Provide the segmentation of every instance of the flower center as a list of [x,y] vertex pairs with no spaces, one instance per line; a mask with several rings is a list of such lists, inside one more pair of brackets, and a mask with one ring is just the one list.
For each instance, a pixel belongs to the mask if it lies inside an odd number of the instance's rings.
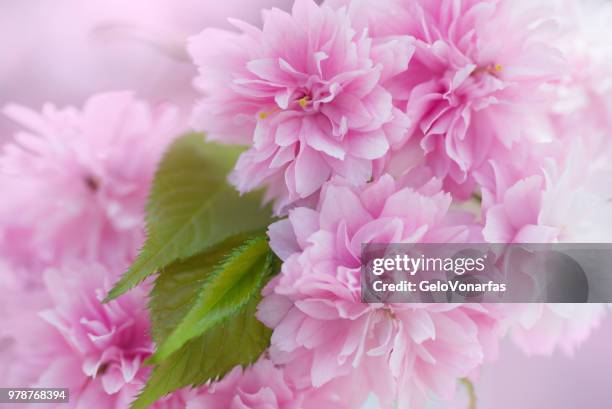
[[94,376],[95,377],[103,375],[106,373],[109,367],[109,363],[104,363],[99,366],[98,370]]
[[307,105],[310,101],[309,97],[308,96],[304,96],[298,100],[298,103],[302,109],[305,109]]
[[[296,100],[294,98],[293,103],[297,102],[297,105],[303,110],[307,110],[311,106],[312,100],[310,94],[305,93],[301,93],[303,96]],[[269,116],[281,111],[281,108],[277,107],[269,111],[262,111],[257,114],[258,119],[263,120],[267,119]],[[291,108],[291,104],[288,109],[289,111]]]
[[87,187],[93,192],[97,192],[100,187],[100,180],[94,176],[92,175],[88,175],[84,177],[84,182]]
[[494,75],[502,71],[504,67],[500,64],[495,63],[497,64],[492,64],[484,66],[477,67],[472,73],[472,75],[477,75],[483,73]]
[[386,306],[382,308],[384,313],[389,319],[394,320],[396,319],[396,316],[393,310],[389,307]]

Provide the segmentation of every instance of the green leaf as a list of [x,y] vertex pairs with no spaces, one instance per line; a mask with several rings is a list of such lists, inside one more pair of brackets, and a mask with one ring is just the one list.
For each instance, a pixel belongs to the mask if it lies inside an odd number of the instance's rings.
[[272,260],[266,236],[262,236],[250,240],[230,254],[227,259],[210,273],[201,287],[197,301],[178,326],[158,348],[155,354],[149,359],[149,363],[159,363],[167,358],[191,339],[203,333],[215,325],[229,318],[247,304],[253,297],[258,295],[269,273]]
[[152,337],[156,344],[160,345],[176,328],[195,304],[202,287],[208,276],[235,248],[244,244],[248,239],[248,235],[242,234],[233,236],[209,249],[187,259],[177,261],[162,269],[156,278],[155,283],[150,295],[149,308],[151,314],[152,328]]
[[[255,318],[256,308],[261,299],[261,290],[272,276],[278,272],[280,264],[262,237],[251,240],[237,235],[208,251],[174,263],[162,270],[156,281],[150,304],[156,342],[169,342],[174,329],[179,317],[188,315],[198,307],[204,305],[200,296],[203,288],[215,285],[214,296],[221,296],[216,292],[228,287],[220,279],[221,274],[228,274],[226,280],[236,282],[241,291],[228,291],[219,306],[236,295],[250,293],[247,301],[235,308],[231,314],[209,326],[206,331],[185,343],[176,351],[155,367],[145,387],[132,405],[132,409],[145,409],[165,394],[189,385],[196,386],[223,376],[237,365],[247,366],[256,361],[269,345],[271,331]],[[219,268],[211,267],[215,260],[222,261]],[[246,274],[260,279],[247,278],[235,279]],[[261,265],[263,269],[247,268],[247,266]],[[254,285],[250,290],[246,288],[249,281]],[[235,275],[224,272],[228,267]],[[232,246],[238,246],[232,252]],[[231,256],[225,256],[229,250]]]
[[108,295],[106,301],[116,298],[138,284],[147,277],[174,261],[189,257],[238,233],[261,230],[271,223],[269,208],[261,208],[259,195],[255,194],[240,196],[226,181],[227,174],[232,168],[239,153],[237,149],[206,142],[201,134],[188,134],[178,139],[170,148],[163,159],[155,177],[147,207],[147,239],[137,259]]
[[240,313],[225,321],[204,334],[190,341],[168,359],[154,369],[146,385],[130,408],[135,409],[145,409],[163,396],[171,392],[187,386],[199,386],[210,380],[215,380],[223,376],[237,365],[247,366],[256,361],[269,345],[271,330],[258,321],[254,317],[259,297],[252,299]]

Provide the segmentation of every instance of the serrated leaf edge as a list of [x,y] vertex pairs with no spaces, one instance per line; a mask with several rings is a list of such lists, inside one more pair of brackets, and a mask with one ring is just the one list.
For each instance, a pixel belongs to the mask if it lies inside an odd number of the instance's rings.
[[[235,248],[223,258],[211,272],[203,281],[196,301],[191,309],[183,318],[176,328],[158,348],[156,352],[146,360],[146,364],[158,364],[165,360],[189,341],[194,338],[201,335],[209,329],[217,325],[221,324],[234,314],[229,314],[216,320],[207,328],[187,339],[183,340],[178,346],[162,353],[159,352],[165,350],[164,346],[171,342],[173,335],[184,326],[192,311],[197,308],[203,302],[206,295],[206,288],[217,279],[222,272],[239,256],[256,243],[263,241],[267,242],[267,236],[261,236],[248,239],[241,245]],[[262,287],[261,283],[267,278],[267,273],[272,266],[273,260],[270,254],[269,246],[267,251],[261,255],[265,258],[262,268],[264,273],[260,274],[248,296],[235,306],[234,310],[236,314],[243,309],[254,297],[258,295]]]

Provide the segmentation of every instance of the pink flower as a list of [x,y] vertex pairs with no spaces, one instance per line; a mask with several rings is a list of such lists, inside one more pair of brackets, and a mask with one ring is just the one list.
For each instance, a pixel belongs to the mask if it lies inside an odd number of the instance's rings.
[[[36,375],[32,386],[37,387],[66,387],[70,389],[70,408],[126,408],[143,386],[149,371],[142,363],[153,351],[153,344],[149,334],[149,321],[146,309],[147,291],[143,288],[136,288],[126,295],[107,304],[100,303],[117,277],[116,273],[110,274],[106,268],[92,262],[70,261],[60,268],[49,268],[44,273],[46,307],[36,313],[22,314],[12,324],[16,353],[20,358],[20,365]],[[161,401],[158,405],[162,408],[179,408],[185,405],[179,403],[182,398],[178,395]]]
[[282,367],[274,365],[269,359],[261,358],[256,363],[245,369],[238,366],[217,382],[200,388],[196,396],[188,400],[186,409],[333,409],[352,408],[348,402],[337,397],[334,391],[328,388],[315,389],[311,388],[299,389],[288,379]]
[[203,388],[201,392],[187,403],[187,409],[226,409],[239,408],[248,409],[297,409],[302,407],[303,396],[295,390],[285,381],[282,370],[278,369],[269,360],[261,359],[256,363],[243,371],[241,367],[236,367],[219,381]]
[[551,242],[555,240],[559,230],[553,226],[539,225],[539,218],[542,206],[543,187],[544,181],[540,175],[534,175],[517,182],[504,192],[502,202],[492,207],[486,214],[486,224],[482,234],[491,243],[536,242]]
[[21,267],[35,270],[70,257],[77,257],[107,262],[134,257],[143,237],[143,221],[144,205],[153,174],[162,153],[168,144],[180,131],[175,109],[168,106],[151,107],[144,102],[136,100],[129,92],[96,95],[89,99],[82,110],[71,108],[59,110],[48,104],[40,114],[18,106],[9,106],[4,112],[26,128],[16,135],[16,142],[6,146],[0,158],[0,186],[5,195],[0,206],[0,254]]
[[248,144],[252,147],[241,156],[231,179],[242,193],[267,185],[269,199],[276,199],[275,210],[281,214],[288,205],[315,195],[325,181],[335,174],[341,175],[354,184],[364,184],[372,175],[372,162],[384,156],[392,145],[400,143],[404,137],[407,124],[405,116],[392,105],[391,94],[380,85],[395,73],[406,69],[413,51],[412,40],[407,37],[395,37],[392,43],[373,42],[364,30],[354,30],[345,9],[335,11],[328,7],[316,5],[312,0],[296,0],[291,14],[275,9],[265,11],[262,31],[238,20],[232,22],[241,30],[241,34],[209,29],[190,40],[189,50],[200,71],[196,84],[205,95],[194,110],[193,123],[196,128],[208,131],[211,139],[223,142]]
[[[17,351],[22,347],[21,342],[17,342],[17,335],[24,333],[32,334],[36,332],[27,332],[34,330],[40,326],[39,320],[35,318],[36,313],[48,304],[48,296],[44,289],[38,288],[31,288],[25,278],[26,274],[18,268],[11,266],[0,259],[0,302],[0,319],[3,323],[0,333],[0,377],[4,385],[14,387],[29,385],[36,379],[37,373],[28,365],[24,364],[24,357]],[[20,341],[40,343],[40,338],[36,336],[28,337],[28,341],[20,336]]]
[[568,355],[573,354],[577,347],[583,343],[599,325],[605,314],[605,305],[601,304],[525,304],[523,305],[513,305],[510,317],[511,326],[510,333],[514,342],[529,355],[550,355],[558,348]]
[[426,161],[438,177],[445,178],[445,188],[461,198],[469,197],[474,189],[473,175],[492,158],[506,156],[509,148],[518,143],[529,143],[551,137],[546,118],[546,95],[541,88],[562,75],[564,66],[561,54],[553,45],[554,26],[549,20],[548,9],[532,7],[529,2],[482,0],[403,1],[399,0],[349,2],[345,0],[331,0],[331,4],[349,4],[349,13],[356,22],[369,28],[374,38],[396,35],[410,35],[416,38],[416,51],[407,70],[388,81],[385,86],[393,95],[396,105],[404,109],[412,123],[411,132],[421,135],[420,144],[426,156]]
[[285,363],[292,379],[299,384],[317,387],[344,377],[376,394],[384,407],[390,406],[398,396],[401,405],[416,404],[432,393],[446,399],[453,396],[457,379],[469,375],[496,347],[496,321],[482,305],[372,304],[360,303],[360,255],[362,243],[462,242],[480,240],[479,231],[469,215],[449,209],[450,195],[440,191],[440,182],[414,172],[401,182],[397,182],[387,175],[361,188],[352,187],[346,181],[334,179],[324,186],[317,209],[297,208],[289,212],[289,218],[271,225],[269,231],[272,248],[284,261],[281,274],[267,287],[264,300],[259,308],[258,317],[273,329],[271,354],[274,361]]
[[562,25],[560,33],[555,42],[567,57],[570,69],[560,82],[551,89],[555,99],[550,108],[555,132],[563,139],[569,141],[580,139],[591,155],[598,155],[602,149],[609,149],[612,130],[612,56],[609,49],[609,39],[612,32],[609,22],[612,17],[612,4],[599,0],[579,2],[564,0],[554,1]]
[[[570,145],[566,157],[555,161],[551,158],[543,162],[540,172],[520,180],[498,195],[498,202],[486,210],[483,234],[487,241],[495,243],[583,243],[612,242],[612,191],[600,181],[610,178],[609,153],[603,152],[600,158],[589,155],[583,145],[577,142]],[[558,347],[570,354],[598,325],[604,314],[604,306],[597,304],[578,305],[572,304],[515,304],[495,306],[506,317],[513,340],[528,354],[550,354]]]
[[520,180],[498,195],[498,201],[485,212],[485,224],[483,235],[487,241],[495,243],[521,242],[525,243],[572,242],[592,243],[599,242],[612,242],[612,189],[601,182],[602,178],[609,178],[612,174],[608,152],[604,152],[600,158],[589,156],[578,141],[569,146],[567,157],[557,162],[551,159],[543,162],[540,172]]

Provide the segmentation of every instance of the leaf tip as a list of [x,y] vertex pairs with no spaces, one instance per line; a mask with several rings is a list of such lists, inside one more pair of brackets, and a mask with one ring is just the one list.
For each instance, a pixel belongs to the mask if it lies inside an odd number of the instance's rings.
[[127,290],[123,284],[122,280],[121,280],[115,284],[112,289],[108,292],[106,296],[101,302],[105,304],[110,302],[114,300],[126,292]]
[[114,287],[112,290],[108,292],[104,299],[102,301],[103,304],[106,304],[116,299],[119,295],[114,291]]
[[158,364],[158,361],[154,352],[154,354],[145,359],[143,363],[148,366],[153,366]]

